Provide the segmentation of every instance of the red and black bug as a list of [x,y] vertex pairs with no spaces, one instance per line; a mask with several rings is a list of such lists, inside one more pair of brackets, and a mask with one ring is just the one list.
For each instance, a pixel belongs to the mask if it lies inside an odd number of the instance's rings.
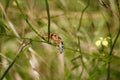
[[61,39],[58,35],[54,34],[50,34],[51,41],[52,40],[58,42],[62,41],[61,40]]
[[57,36],[59,35],[54,34],[50,34],[50,39],[55,42],[58,42],[59,49],[59,53],[63,53],[64,48],[64,44],[61,38],[62,37]]

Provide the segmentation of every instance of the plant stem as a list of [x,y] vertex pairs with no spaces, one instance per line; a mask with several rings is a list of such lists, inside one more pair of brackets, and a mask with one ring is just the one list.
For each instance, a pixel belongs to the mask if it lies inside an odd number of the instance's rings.
[[81,16],[79,21],[79,25],[77,29],[77,31],[79,31],[81,26],[82,20],[85,10],[89,7],[90,1],[91,0],[87,0],[87,5],[86,6],[82,11]]
[[5,71],[0,79],[0,80],[4,80],[3,79],[11,68],[20,56],[20,54],[25,47],[32,42],[27,42],[29,43],[22,43],[22,44],[18,50],[16,54],[17,54],[13,61],[12,62]]
[[49,43],[50,35],[50,16],[49,7],[48,0],[45,0],[47,13],[48,19],[48,41]]
[[[110,51],[109,56],[110,59],[107,66],[107,80],[110,80],[110,75],[111,71],[110,73],[111,64],[111,60],[110,62],[112,54],[112,53],[116,43],[120,35],[120,17],[119,18],[119,26],[118,33],[117,33],[115,38],[113,42],[113,44]],[[119,5],[118,0],[117,0],[117,4],[118,12],[119,16],[120,16]]]
[[[116,36],[112,46],[110,51],[109,56],[111,58],[114,47],[120,34],[120,27],[119,25],[119,30]],[[108,72],[107,76],[107,80],[110,80],[110,73],[111,61],[108,62],[108,65],[107,74]]]
[[[82,53],[81,50],[80,42],[80,38],[81,37],[77,36],[77,41],[79,42],[77,42],[80,55],[80,57],[82,65],[83,69],[82,67],[82,72],[80,74],[80,78],[81,78],[84,68],[86,69],[85,63],[84,63],[82,54],[80,53]],[[88,0],[87,0],[87,4],[85,8],[83,10],[80,17],[79,24],[77,30],[78,33],[80,30],[81,25],[82,23],[83,15],[85,11],[89,6],[90,1]]]
[[19,5],[17,0],[15,0],[18,8],[22,15],[28,25],[38,36],[44,40],[45,40],[44,37],[41,36],[38,32],[37,30],[36,32],[36,30],[30,23],[25,15],[20,7],[20,5]]

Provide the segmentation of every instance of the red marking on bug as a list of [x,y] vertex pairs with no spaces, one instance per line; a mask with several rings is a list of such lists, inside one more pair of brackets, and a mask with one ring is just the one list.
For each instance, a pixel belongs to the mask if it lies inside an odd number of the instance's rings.
[[[59,53],[61,53],[62,54],[64,49],[64,45],[62,40],[61,37],[57,36],[59,35],[54,34],[50,34],[50,39],[55,42],[58,42],[59,49]],[[48,38],[48,36],[45,36],[45,38]]]
[[62,41],[61,40],[61,38],[55,34],[50,34],[51,41],[52,40],[58,42]]

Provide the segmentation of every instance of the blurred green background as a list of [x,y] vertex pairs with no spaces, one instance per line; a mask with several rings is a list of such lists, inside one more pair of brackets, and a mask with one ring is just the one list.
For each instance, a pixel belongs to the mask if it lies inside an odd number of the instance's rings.
[[[22,14],[19,9],[18,4],[17,6],[16,0],[0,0],[0,78],[4,72],[7,68],[12,62],[17,54],[16,54],[23,40],[26,42],[30,40],[31,44],[23,49],[20,56],[5,77],[4,80],[107,80],[108,70],[107,66],[110,58],[111,59],[110,76],[111,80],[120,80],[120,36],[117,40],[111,56],[109,56],[110,50],[116,36],[118,32],[120,25],[120,0],[103,0],[105,4],[109,6],[109,8],[105,8],[99,0],[48,0],[49,6],[51,24],[50,27],[51,33],[56,34],[61,37],[64,44],[64,50],[63,54],[59,54],[58,47],[47,43],[42,40],[41,37],[36,34],[33,29],[31,29],[23,16],[24,14],[27,19],[36,31],[43,37],[48,34],[48,20],[46,8],[45,0],[17,0],[20,7],[23,12]],[[107,42],[104,47],[104,41]],[[97,41],[99,42],[97,45]]]

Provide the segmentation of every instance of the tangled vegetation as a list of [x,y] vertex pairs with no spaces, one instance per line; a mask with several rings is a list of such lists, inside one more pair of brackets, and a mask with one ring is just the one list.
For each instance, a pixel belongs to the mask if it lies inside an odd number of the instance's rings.
[[0,80],[119,80],[120,78],[119,73],[120,75],[120,16],[120,0],[0,0]]

